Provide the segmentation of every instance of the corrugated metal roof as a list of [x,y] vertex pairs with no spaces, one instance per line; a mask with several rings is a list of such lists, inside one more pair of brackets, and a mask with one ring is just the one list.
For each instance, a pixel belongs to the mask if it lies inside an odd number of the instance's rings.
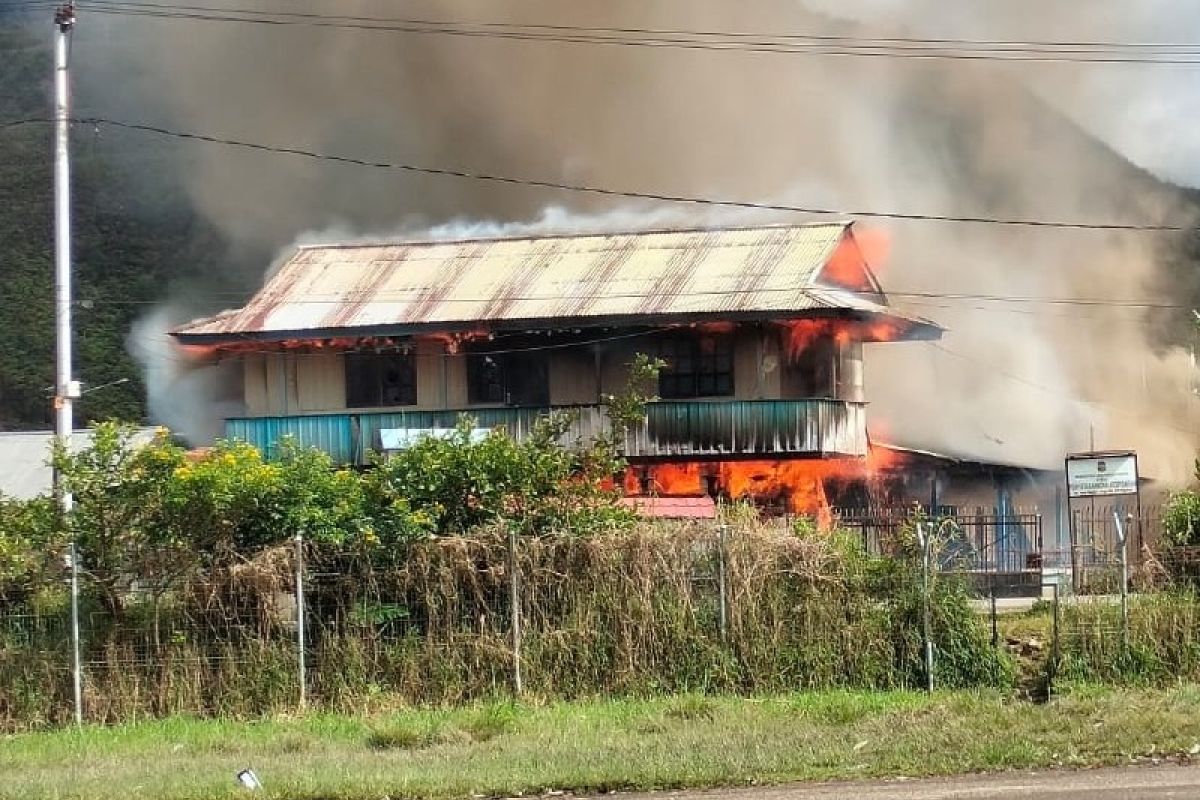
[[762,314],[797,315],[812,311],[847,309],[869,313],[890,313],[872,297],[820,285],[817,279],[851,229],[849,223],[710,230],[670,231],[365,245],[301,246],[244,308],[188,324],[174,331],[184,342],[290,338],[300,334],[336,336],[339,332],[366,331],[376,334],[397,334],[478,325],[498,327],[552,320],[584,325],[686,317]]

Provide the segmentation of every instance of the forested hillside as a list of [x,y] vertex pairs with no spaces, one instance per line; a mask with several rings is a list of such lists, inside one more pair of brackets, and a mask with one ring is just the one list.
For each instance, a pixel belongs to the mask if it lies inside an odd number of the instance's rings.
[[[172,178],[162,151],[147,149],[144,142],[110,141],[84,125],[73,131],[75,279],[76,376],[90,387],[129,378],[129,382],[87,394],[80,405],[80,421],[113,417],[139,421],[146,413],[140,371],[125,342],[133,321],[166,293],[169,280],[185,280],[189,274],[200,274],[220,250],[220,244],[171,188]],[[0,429],[45,428],[53,421],[49,391],[54,379],[53,303],[52,130],[46,123],[0,128]],[[50,114],[51,26],[30,26],[24,19],[0,10],[0,125],[18,119],[45,118]]]

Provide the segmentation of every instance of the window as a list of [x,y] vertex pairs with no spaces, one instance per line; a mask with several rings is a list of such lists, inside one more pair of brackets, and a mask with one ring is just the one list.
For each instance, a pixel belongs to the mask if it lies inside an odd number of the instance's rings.
[[468,402],[473,405],[499,404],[528,407],[544,407],[549,405],[549,382],[546,356],[544,352],[486,353],[469,354],[467,361]]
[[800,351],[785,359],[782,374],[782,391],[784,397],[795,399],[837,399],[841,394],[841,349],[833,339],[823,336],[811,342]]
[[415,405],[417,401],[415,360],[412,355],[393,353],[348,353],[345,358],[347,406],[351,408],[361,408]]
[[506,402],[506,396],[501,356],[495,355],[476,354],[468,356],[467,366],[468,388],[468,401],[472,404],[493,404]]
[[730,396],[734,393],[733,350],[732,336],[724,334],[716,335],[672,337],[661,342],[659,356],[666,364],[659,376],[659,395],[665,399]]

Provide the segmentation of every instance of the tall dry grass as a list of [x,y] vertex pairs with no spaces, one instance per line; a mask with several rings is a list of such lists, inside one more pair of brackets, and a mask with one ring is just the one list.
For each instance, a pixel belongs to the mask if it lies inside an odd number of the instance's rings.
[[[919,583],[911,564],[867,559],[839,538],[744,523],[731,532],[723,549],[713,525],[648,525],[628,534],[588,538],[560,536],[521,539],[517,552],[522,630],[521,662],[527,694],[547,698],[687,692],[768,692],[802,688],[895,688],[921,684]],[[514,665],[508,539],[501,531],[483,531],[474,536],[435,539],[411,545],[385,563],[348,555],[312,553],[307,565],[309,695],[313,703],[344,712],[388,704],[449,704],[510,693]],[[85,616],[86,706],[89,720],[116,721],[178,713],[245,717],[293,708],[298,695],[291,557],[282,550],[202,576],[165,592],[131,596],[121,619],[111,619],[90,602]],[[54,724],[70,718],[69,652],[62,624],[50,626],[37,642],[0,623],[0,726],[10,729]],[[942,657],[938,679],[944,685],[1002,684],[1012,676],[1005,658],[990,647],[986,631],[954,581],[938,581],[933,626]],[[40,613],[61,622],[66,611],[60,587]],[[725,563],[727,624],[722,636],[718,576]]]

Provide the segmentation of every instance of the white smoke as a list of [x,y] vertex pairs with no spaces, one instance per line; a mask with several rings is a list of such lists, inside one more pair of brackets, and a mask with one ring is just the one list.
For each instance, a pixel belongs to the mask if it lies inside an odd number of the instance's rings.
[[193,445],[207,444],[224,435],[223,419],[240,414],[244,410],[236,391],[236,382],[240,375],[235,364],[202,363],[194,357],[190,357],[174,344],[168,332],[172,326],[184,320],[177,309],[165,305],[156,308],[135,323],[127,340],[127,347],[142,368],[147,392],[147,402],[154,422],[164,425]]

